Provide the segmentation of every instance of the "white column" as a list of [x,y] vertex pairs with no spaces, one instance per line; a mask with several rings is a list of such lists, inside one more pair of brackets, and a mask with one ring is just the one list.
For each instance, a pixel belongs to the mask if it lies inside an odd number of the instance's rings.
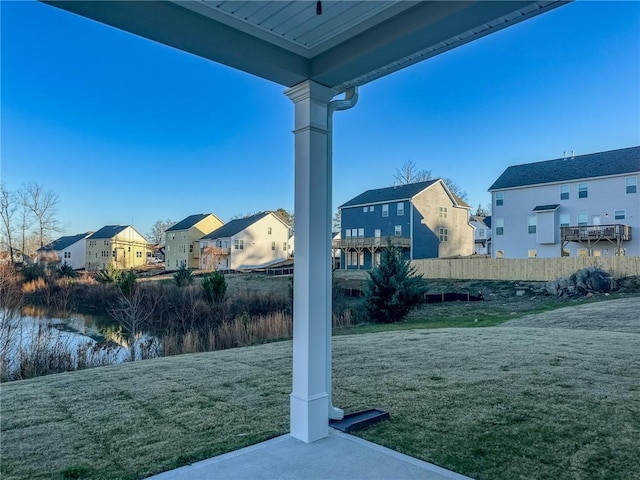
[[327,375],[331,362],[329,345],[331,324],[331,284],[327,280],[331,275],[330,252],[331,247],[332,169],[329,146],[330,134],[328,120],[328,104],[337,93],[333,90],[311,81],[306,81],[284,92],[295,105],[295,250],[293,344],[293,384],[290,403],[290,432],[293,437],[308,443],[328,436],[329,397],[330,382]]

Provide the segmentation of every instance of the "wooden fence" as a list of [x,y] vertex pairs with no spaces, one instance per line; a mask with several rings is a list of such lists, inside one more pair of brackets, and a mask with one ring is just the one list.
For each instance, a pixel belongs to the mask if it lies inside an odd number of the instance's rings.
[[411,263],[417,267],[417,273],[423,274],[427,278],[494,280],[547,281],[568,276],[585,267],[594,266],[600,267],[616,278],[636,275],[640,275],[640,256],[612,256],[610,257],[572,257],[550,258],[511,259],[471,258],[449,259],[433,259],[415,260]]

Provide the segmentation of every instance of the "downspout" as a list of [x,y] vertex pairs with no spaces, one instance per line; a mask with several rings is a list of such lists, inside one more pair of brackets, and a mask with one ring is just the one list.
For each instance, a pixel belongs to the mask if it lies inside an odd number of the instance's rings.
[[[345,414],[343,410],[333,406],[332,399],[332,323],[333,319],[332,306],[332,269],[329,269],[329,274],[327,280],[327,287],[328,297],[327,302],[330,307],[329,318],[329,323],[326,330],[327,334],[326,345],[327,370],[326,375],[326,389],[328,396],[328,415],[329,419],[341,420]],[[358,86],[346,90],[344,99],[332,100],[328,105],[328,117],[327,121],[328,139],[328,151],[329,167],[332,171],[333,147],[333,115],[335,111],[346,110],[355,106],[358,100]],[[331,227],[331,215],[329,221],[329,241],[332,242]],[[332,183],[333,173],[334,172],[330,171],[328,177]],[[330,211],[333,210],[331,205]]]

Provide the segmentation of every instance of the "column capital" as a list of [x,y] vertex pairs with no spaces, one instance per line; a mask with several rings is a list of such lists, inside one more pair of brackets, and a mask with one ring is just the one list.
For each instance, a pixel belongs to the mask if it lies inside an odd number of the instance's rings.
[[330,88],[310,80],[306,80],[301,83],[294,86],[286,90],[284,94],[288,96],[293,103],[297,103],[309,99],[328,104],[338,93],[338,92]]

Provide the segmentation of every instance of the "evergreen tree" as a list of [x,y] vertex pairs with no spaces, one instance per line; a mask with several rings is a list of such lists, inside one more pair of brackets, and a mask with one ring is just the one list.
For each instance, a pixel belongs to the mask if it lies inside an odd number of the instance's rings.
[[421,275],[416,275],[415,267],[411,266],[409,260],[403,259],[401,247],[395,246],[390,239],[386,248],[382,250],[379,265],[370,271],[365,292],[365,307],[371,319],[379,323],[390,323],[402,321],[414,306],[420,303],[426,290],[426,285]]

